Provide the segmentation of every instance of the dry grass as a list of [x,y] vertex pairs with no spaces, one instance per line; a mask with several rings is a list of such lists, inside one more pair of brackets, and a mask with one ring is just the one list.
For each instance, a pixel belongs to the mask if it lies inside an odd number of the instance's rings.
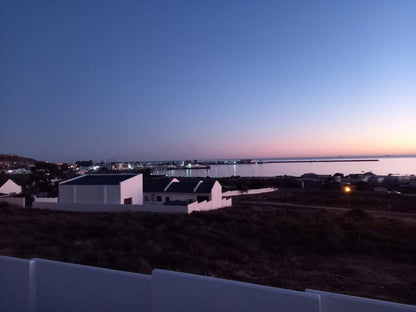
[[339,214],[329,212],[287,211],[236,204],[234,207],[210,212],[179,215],[140,213],[73,213],[46,211],[8,207],[0,208],[0,254],[25,258],[37,257],[144,273],[150,273],[153,268],[160,268],[232,279],[267,285],[301,290],[311,288],[407,303],[416,303],[414,291],[416,284],[416,224],[385,218],[373,218],[363,210]]

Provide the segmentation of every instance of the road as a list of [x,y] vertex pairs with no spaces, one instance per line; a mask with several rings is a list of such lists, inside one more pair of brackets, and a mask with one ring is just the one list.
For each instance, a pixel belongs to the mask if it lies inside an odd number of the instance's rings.
[[[280,202],[251,201],[234,199],[232,203],[239,204],[237,203],[246,204],[251,204],[265,206],[286,207],[299,208],[316,209],[323,210],[321,209],[341,212],[346,212],[350,210],[349,208],[334,207],[315,205],[296,204]],[[409,217],[416,218],[416,213],[399,212],[393,211],[371,210],[365,210],[365,211],[374,215],[381,216],[404,218],[409,219]]]

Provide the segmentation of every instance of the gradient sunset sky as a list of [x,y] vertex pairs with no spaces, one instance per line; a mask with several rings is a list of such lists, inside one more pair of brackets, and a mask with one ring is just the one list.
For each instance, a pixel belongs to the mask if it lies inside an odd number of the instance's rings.
[[416,0],[332,1],[225,1],[27,1],[0,1],[0,153],[12,153],[48,161],[72,161],[80,159],[109,160],[138,160],[338,156],[390,154],[416,154]]

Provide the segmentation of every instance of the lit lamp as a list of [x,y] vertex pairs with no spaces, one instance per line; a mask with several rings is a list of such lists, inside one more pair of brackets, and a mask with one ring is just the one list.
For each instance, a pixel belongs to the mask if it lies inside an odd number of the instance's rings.
[[347,195],[348,199],[348,207],[350,210],[350,193],[352,190],[350,186],[349,185],[345,185],[344,187],[344,191]]

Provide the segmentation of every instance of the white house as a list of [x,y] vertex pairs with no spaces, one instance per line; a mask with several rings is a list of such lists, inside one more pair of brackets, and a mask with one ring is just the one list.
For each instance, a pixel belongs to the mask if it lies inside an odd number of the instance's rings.
[[143,205],[143,183],[141,174],[97,174],[95,175],[86,175],[74,178],[60,183],[59,186],[59,203],[86,204],[115,204],[138,205]]
[[210,180],[180,181],[177,179],[167,179],[163,178],[161,179],[149,179],[144,182],[144,200],[146,204],[181,204],[185,205],[197,202],[198,203],[205,201],[209,202],[216,208],[222,207],[222,186],[217,180]]
[[19,194],[23,191],[22,190],[21,186],[20,186],[10,179],[9,178],[0,188],[0,193],[5,194]]

